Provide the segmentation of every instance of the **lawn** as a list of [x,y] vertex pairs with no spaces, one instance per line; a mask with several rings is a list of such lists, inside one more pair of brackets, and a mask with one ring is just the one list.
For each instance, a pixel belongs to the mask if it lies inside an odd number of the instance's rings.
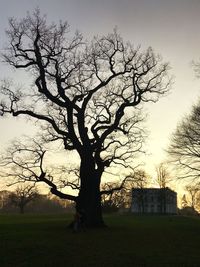
[[174,216],[144,216],[122,215],[109,215],[105,216],[105,220],[109,228],[103,229],[89,230],[74,234],[67,226],[71,219],[70,215],[14,215],[0,215],[0,267],[34,267],[52,267],[68,267],[91,267],[89,266],[98,267],[130,267],[138,266],[145,267],[155,267],[159,266],[168,267],[195,267],[200,266],[200,219]]

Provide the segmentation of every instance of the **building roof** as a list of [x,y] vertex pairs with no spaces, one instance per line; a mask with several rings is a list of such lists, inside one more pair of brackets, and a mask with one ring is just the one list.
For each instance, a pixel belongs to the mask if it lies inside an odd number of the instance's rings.
[[171,189],[167,187],[165,188],[132,188],[132,192],[133,190],[136,191],[150,191],[148,192],[153,191],[169,191],[174,193],[177,194],[176,192]]

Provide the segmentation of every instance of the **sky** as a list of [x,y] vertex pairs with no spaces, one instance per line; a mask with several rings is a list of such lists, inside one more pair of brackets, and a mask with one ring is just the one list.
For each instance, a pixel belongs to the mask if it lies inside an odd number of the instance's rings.
[[[32,12],[34,8],[39,7],[42,13],[47,14],[48,20],[56,22],[60,20],[67,20],[71,26],[72,31],[77,30],[81,31],[85,37],[90,38],[94,35],[110,33],[116,26],[123,39],[132,42],[136,47],[139,43],[143,49],[152,46],[155,52],[160,54],[164,60],[170,63],[171,68],[170,72],[174,77],[174,81],[170,93],[155,104],[148,104],[144,107],[148,115],[146,126],[149,132],[149,136],[147,140],[147,155],[144,159],[147,171],[152,175],[155,175],[155,166],[165,159],[166,155],[164,151],[169,143],[169,139],[177,124],[184,116],[190,112],[191,107],[198,99],[200,95],[200,81],[196,78],[191,62],[200,58],[200,37],[199,33],[200,21],[200,0],[194,0],[100,0],[5,0],[0,0],[0,48],[6,45],[5,29],[7,28],[9,17],[21,18],[25,16],[27,11]],[[10,118],[0,118],[0,144],[2,148],[9,143],[11,139],[19,136],[24,133],[34,131],[34,126],[27,122],[25,127],[24,121]],[[3,63],[0,63],[0,79],[15,75],[14,71],[10,71]]]

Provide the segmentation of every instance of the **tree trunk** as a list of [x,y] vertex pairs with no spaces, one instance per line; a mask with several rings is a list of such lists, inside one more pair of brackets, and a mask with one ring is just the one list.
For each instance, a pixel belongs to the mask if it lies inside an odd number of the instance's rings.
[[101,173],[100,173],[96,170],[95,169],[95,165],[93,164],[93,160],[91,159],[92,160],[83,161],[81,162],[80,175],[81,182],[81,186],[78,198],[76,205],[76,211],[80,214],[83,225],[85,227],[91,228],[92,227],[101,227],[105,226],[102,215],[101,198],[100,191],[100,187]]

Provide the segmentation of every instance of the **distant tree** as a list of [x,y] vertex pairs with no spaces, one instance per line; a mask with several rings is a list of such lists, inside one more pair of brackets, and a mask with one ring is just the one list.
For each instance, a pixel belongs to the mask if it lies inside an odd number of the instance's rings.
[[178,176],[180,179],[187,178],[193,181],[200,179],[200,120],[200,102],[193,106],[190,114],[183,119],[181,123],[177,127],[176,131],[173,133],[168,151],[171,161],[171,162],[176,164],[176,169],[179,171]]
[[26,207],[27,212],[36,213],[58,213],[73,212],[74,210],[74,208],[71,203],[67,202],[67,200],[62,200],[59,198],[55,196],[53,197],[49,197],[49,193],[48,195],[44,194],[39,194],[37,198],[29,204],[27,208]]
[[[106,195],[107,194],[102,195],[102,201],[101,199],[103,211],[108,212],[112,212],[118,210],[117,196],[113,190],[110,194]],[[108,182],[101,185],[101,190],[104,191],[112,190],[115,187],[113,186],[119,187],[119,184],[111,182]],[[115,191],[117,192],[119,192],[119,190]]]
[[156,167],[157,178],[156,176],[156,181],[159,186],[161,190],[161,196],[160,194],[161,199],[160,200],[162,208],[161,208],[164,214],[166,214],[166,207],[167,205],[166,200],[167,202],[166,190],[164,190],[168,185],[171,179],[169,169],[168,171],[167,164],[163,162]]
[[199,204],[200,190],[200,183],[195,183],[197,184],[187,185],[185,188],[186,191],[188,196],[188,202],[189,206],[196,210],[198,210],[200,208],[199,206],[200,202]]
[[160,163],[156,168],[157,178],[156,176],[156,181],[160,188],[166,188],[170,180],[170,174],[167,167],[165,163]]
[[138,169],[138,171],[137,169],[133,175],[132,173],[132,175],[134,179],[127,181],[130,183],[129,186],[129,187],[131,186],[135,188],[144,188],[148,186],[150,181],[150,177],[146,172],[146,171],[142,169]]
[[6,190],[2,190],[1,192],[0,190],[0,209],[3,209],[7,206],[9,201],[10,191]]
[[23,214],[26,206],[37,198],[38,198],[38,191],[35,187],[34,185],[20,185],[22,186],[18,186],[14,192],[10,194],[9,199],[11,203],[12,204],[19,208],[21,214]]
[[111,211],[115,211],[121,208],[130,208],[132,200],[132,189],[135,188],[143,188],[148,186],[149,182],[149,176],[144,170],[140,169],[137,169],[131,172],[122,183],[116,182],[111,182],[102,184],[102,188],[101,186],[102,191],[109,192],[110,190],[110,194],[104,194],[102,197],[102,205],[104,209],[104,210]]
[[[129,207],[132,203],[132,189],[134,188],[138,188],[143,189],[148,187],[149,185],[150,180],[150,176],[147,174],[145,170],[141,169],[140,169],[136,171],[134,172],[136,173],[132,174],[132,177],[135,178],[130,181],[128,181],[127,188],[129,188]],[[144,197],[143,192],[141,189],[139,193],[137,196],[137,201],[142,211],[144,211],[145,207],[144,206]]]
[[185,208],[185,207],[189,206],[188,201],[186,195],[187,194],[184,194],[181,199],[181,208]]
[[193,60],[192,63],[195,74],[197,78],[200,78],[200,60]]
[[127,207],[128,197],[128,191],[126,186],[125,183],[122,185],[118,182],[110,182],[102,184],[101,190],[107,192],[111,191],[110,192],[110,194],[103,194],[102,197],[102,206],[104,211],[116,211],[120,209],[120,208],[124,208]]
[[[1,92],[0,115],[10,114],[15,117],[24,116],[31,118],[42,124],[41,130],[42,143],[59,141],[66,151],[75,151],[78,155],[80,184],[78,196],[66,194],[60,191],[55,179],[41,168],[39,173],[32,174],[30,178],[38,182],[44,182],[50,187],[52,193],[63,198],[75,201],[77,211],[84,210],[85,225],[89,227],[104,225],[101,210],[101,195],[100,188],[101,178],[106,168],[119,164],[126,167],[131,163],[136,152],[140,151],[143,140],[143,131],[140,125],[142,118],[139,109],[144,102],[155,102],[168,91],[170,83],[168,75],[168,64],[161,62],[161,57],[154,54],[152,47],[143,52],[139,48],[135,48],[129,43],[125,43],[116,31],[106,36],[96,37],[90,42],[83,40],[82,34],[76,33],[71,39],[67,34],[69,30],[69,24],[60,22],[58,26],[54,24],[48,25],[45,19],[37,9],[33,15],[28,15],[23,20],[10,19],[7,34],[9,43],[3,57],[6,62],[15,69],[27,71],[33,77],[31,86],[20,90],[14,86],[7,83],[2,85]],[[27,145],[27,152],[35,154],[35,150]],[[43,148],[43,154],[41,154],[40,163],[45,152]],[[21,161],[21,167],[25,167]]]

